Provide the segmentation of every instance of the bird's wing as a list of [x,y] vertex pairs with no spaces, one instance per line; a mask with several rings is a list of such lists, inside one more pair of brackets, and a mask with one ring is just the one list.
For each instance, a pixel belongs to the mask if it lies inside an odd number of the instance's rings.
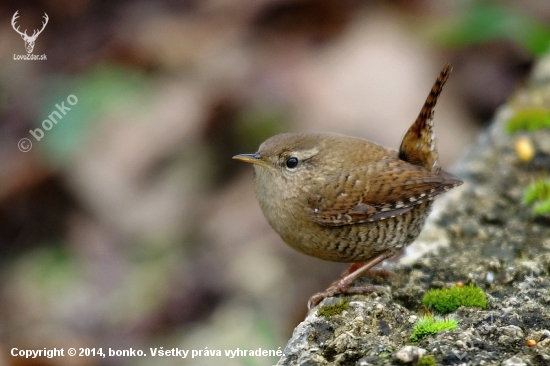
[[307,204],[310,210],[313,220],[321,225],[336,226],[382,220],[405,213],[418,204],[433,199],[438,195],[463,183],[449,173],[432,173],[428,169],[398,160],[389,159],[373,163],[315,182],[309,192]]

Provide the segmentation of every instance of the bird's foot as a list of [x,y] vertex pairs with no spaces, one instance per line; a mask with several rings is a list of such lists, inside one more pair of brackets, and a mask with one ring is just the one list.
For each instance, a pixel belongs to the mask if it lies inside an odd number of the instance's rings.
[[373,268],[387,258],[391,257],[396,253],[393,251],[388,251],[381,254],[365,263],[352,264],[348,270],[343,275],[340,280],[334,283],[324,291],[316,294],[311,297],[308,302],[308,309],[310,310],[322,301],[324,298],[333,296],[339,293],[349,293],[372,292],[381,287],[372,285],[368,286],[350,287],[354,280],[370,272],[387,274],[394,273],[384,270],[373,270]]
[[350,286],[351,282],[346,280],[346,278],[344,278],[334,283],[328,288],[324,291],[316,294],[311,297],[308,302],[308,309],[310,310],[322,301],[325,297],[331,297],[339,293],[345,293]]
[[388,291],[385,287],[377,285],[354,286],[350,286],[343,288],[339,286],[339,283],[333,285],[326,290],[322,292],[316,294],[311,297],[308,302],[308,309],[310,310],[318,304],[324,299],[328,297],[331,297],[337,294],[359,294]]

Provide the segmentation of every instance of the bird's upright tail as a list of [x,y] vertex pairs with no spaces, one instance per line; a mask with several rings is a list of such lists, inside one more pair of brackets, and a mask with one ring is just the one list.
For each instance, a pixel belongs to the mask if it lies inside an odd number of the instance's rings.
[[441,91],[451,72],[452,68],[449,64],[445,64],[440,74],[432,88],[416,120],[409,129],[403,139],[399,151],[399,158],[410,163],[424,167],[438,174],[441,168],[435,143],[435,133],[433,127],[433,121],[434,109]]

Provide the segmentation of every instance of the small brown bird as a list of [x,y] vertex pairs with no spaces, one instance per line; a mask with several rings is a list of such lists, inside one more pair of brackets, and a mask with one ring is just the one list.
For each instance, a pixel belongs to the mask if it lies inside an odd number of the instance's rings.
[[430,211],[434,199],[440,194],[463,183],[457,178],[441,170],[433,130],[433,111],[440,93],[451,71],[450,65],[445,65],[441,72],[416,120],[404,137],[398,152],[359,138],[327,133],[285,133],[274,136],[262,143],[257,153],[236,155],[232,158],[254,165],[256,194],[264,215],[272,227],[289,246],[305,254],[329,261],[354,263],[343,276],[326,290],[313,296],[307,305],[311,308],[324,298],[335,294],[373,291],[376,286],[350,287],[353,281],[415,240],[419,234]]

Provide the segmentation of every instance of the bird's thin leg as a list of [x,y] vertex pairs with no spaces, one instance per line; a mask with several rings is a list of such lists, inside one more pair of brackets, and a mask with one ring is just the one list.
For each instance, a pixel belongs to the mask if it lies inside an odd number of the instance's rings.
[[[380,277],[387,278],[391,276],[397,276],[397,274],[390,270],[377,267],[374,267],[362,274],[362,276],[376,277]],[[340,276],[341,279],[350,274],[354,272],[359,268],[363,266],[367,262],[357,262],[351,264]]]
[[[332,296],[338,293],[348,293],[367,292],[379,289],[381,288],[378,286],[372,286],[350,287],[353,281],[367,273],[374,267],[386,259],[395,255],[395,251],[391,250],[381,254],[369,261],[364,263],[362,266],[344,276],[338,281],[334,283],[324,291],[313,295],[308,302],[308,308],[310,309],[317,305],[321,301],[325,298]],[[351,271],[353,265],[350,268]]]
[[356,263],[352,263],[340,276],[340,280],[341,279],[354,272],[359,268],[365,264],[367,262],[354,262]]

